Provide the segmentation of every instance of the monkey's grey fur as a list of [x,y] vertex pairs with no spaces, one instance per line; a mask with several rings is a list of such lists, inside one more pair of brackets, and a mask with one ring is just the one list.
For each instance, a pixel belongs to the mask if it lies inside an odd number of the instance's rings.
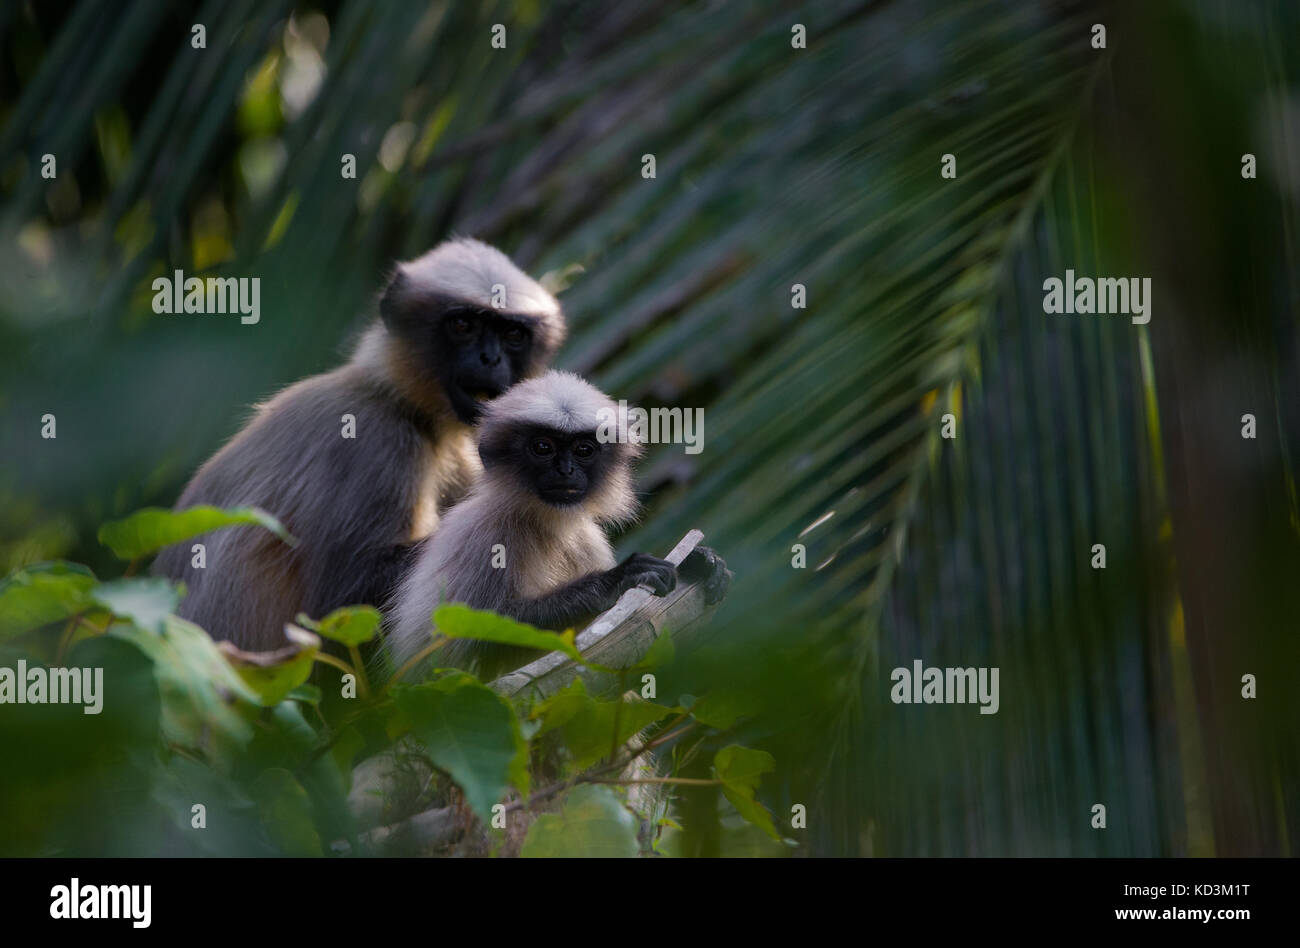
[[[470,428],[450,407],[448,394],[430,364],[439,357],[433,326],[447,304],[486,308],[494,303],[494,285],[504,286],[509,309],[533,332],[523,377],[543,371],[564,336],[564,320],[557,300],[498,251],[477,241],[462,239],[443,243],[416,260],[400,264],[380,307],[384,315],[366,330],[349,361],[333,371],[297,382],[256,408],[252,420],[193,476],[176,505],[258,506],[277,516],[300,543],[293,549],[260,527],[242,526],[218,530],[162,551],[153,571],[186,583],[188,591],[178,611],[220,640],[227,638],[243,649],[266,650],[283,643],[283,627],[301,611],[318,618],[342,604],[381,603],[408,562],[413,544],[432,532],[442,511],[464,494],[481,469]],[[192,544],[206,545],[206,569],[192,568]],[[343,415],[355,416],[355,438],[343,438]]]
[[[547,628],[586,603],[592,615],[611,605],[623,589],[646,579],[642,572],[620,573],[604,527],[631,521],[637,510],[630,466],[642,447],[623,436],[619,441],[602,444],[601,451],[613,453],[593,490],[577,504],[559,507],[544,502],[511,463],[492,463],[485,452],[486,469],[465,500],[449,511],[399,586],[389,617],[388,646],[394,668],[400,668],[432,641],[431,615],[438,604],[456,602],[506,615]],[[512,429],[540,426],[563,432],[597,432],[602,408],[616,414],[616,403],[573,373],[553,371],[515,386],[488,406],[478,434],[480,447],[506,440]],[[502,663],[508,651],[465,640],[452,640],[436,653],[438,666],[463,666],[489,655]],[[579,602],[569,600],[563,613],[538,607],[568,589],[578,596],[588,589],[592,594]],[[494,568],[494,552],[504,553],[505,568]],[[652,560],[672,570],[671,564],[639,554],[628,560]]]

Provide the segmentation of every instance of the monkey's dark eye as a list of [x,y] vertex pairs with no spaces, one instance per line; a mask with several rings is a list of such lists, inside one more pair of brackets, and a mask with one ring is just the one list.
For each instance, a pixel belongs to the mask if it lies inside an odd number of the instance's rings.
[[553,454],[555,449],[553,444],[549,439],[543,438],[537,438],[532,441],[530,445],[530,449],[535,456],[542,457],[548,457]]
[[472,320],[465,316],[453,316],[446,323],[449,333],[454,339],[467,339],[473,335],[474,328],[474,324]]
[[528,332],[521,327],[513,326],[505,330],[502,337],[506,345],[512,348],[518,348],[524,344],[528,338]]
[[592,442],[588,440],[582,440],[575,443],[572,449],[575,456],[582,460],[590,459],[596,452],[596,445]]

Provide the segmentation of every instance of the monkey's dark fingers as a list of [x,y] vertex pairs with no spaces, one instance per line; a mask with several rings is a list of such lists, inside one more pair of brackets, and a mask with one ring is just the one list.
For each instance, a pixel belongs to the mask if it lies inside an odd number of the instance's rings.
[[658,596],[663,596],[673,591],[677,582],[676,570],[668,563],[668,570],[655,568],[634,574],[631,586],[644,585],[648,587]]
[[713,605],[723,599],[730,585],[731,577],[723,558],[710,548],[701,546],[691,552],[683,562],[681,572],[690,582],[702,582],[706,604]]
[[731,583],[731,574],[728,570],[724,561],[718,558],[716,570],[704,584],[705,601],[707,605],[715,605],[725,597]]
[[633,554],[622,566],[624,578],[619,588],[626,589],[644,584],[658,595],[664,595],[676,588],[677,574],[675,567],[668,561],[644,554]]
[[644,553],[634,553],[627,557],[621,565],[626,571],[633,572],[650,569],[673,568],[671,563],[666,560]]
[[698,546],[687,556],[679,568],[682,575],[692,582],[698,582],[706,580],[715,575],[720,568],[725,569],[725,563],[715,551],[705,546]]

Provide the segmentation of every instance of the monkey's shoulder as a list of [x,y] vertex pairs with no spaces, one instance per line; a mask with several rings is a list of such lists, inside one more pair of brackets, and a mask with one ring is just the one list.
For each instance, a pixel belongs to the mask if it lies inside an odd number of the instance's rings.
[[[296,382],[259,406],[243,429],[200,468],[182,495],[179,505],[255,503],[282,517],[328,505],[349,505],[363,511],[387,504],[411,505],[415,498],[406,495],[421,481],[420,472],[431,464],[430,434],[421,423],[385,398],[384,393],[347,372],[340,370]],[[406,476],[394,476],[401,471],[411,472]]]

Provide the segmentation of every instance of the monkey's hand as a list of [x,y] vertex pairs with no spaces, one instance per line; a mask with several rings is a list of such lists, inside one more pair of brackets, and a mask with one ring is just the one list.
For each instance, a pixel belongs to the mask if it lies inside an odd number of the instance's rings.
[[713,549],[703,546],[698,546],[686,557],[680,568],[681,575],[689,582],[702,582],[706,605],[713,605],[721,601],[725,596],[731,580],[725,561]]
[[677,572],[673,564],[665,560],[644,553],[637,553],[631,555],[610,572],[615,574],[617,591],[616,596],[629,589],[643,584],[647,586],[658,596],[666,595],[675,588],[677,580]]

